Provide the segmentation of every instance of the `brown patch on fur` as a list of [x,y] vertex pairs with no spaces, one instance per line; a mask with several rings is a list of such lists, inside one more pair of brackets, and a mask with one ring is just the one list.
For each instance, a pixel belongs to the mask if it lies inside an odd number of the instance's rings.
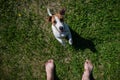
[[50,15],[48,18],[49,23],[50,21],[51,23],[52,18]]
[[53,25],[55,25],[55,16],[57,16],[61,22],[65,21],[63,20],[63,16],[60,14],[58,13],[56,14],[51,17],[49,17],[49,21],[52,22]]
[[59,13],[62,15],[64,15],[66,10],[64,9],[62,9],[62,11],[61,9]]
[[55,20],[55,16],[57,16],[61,22],[64,22],[64,17],[63,16],[65,13],[65,9],[60,10],[58,13],[51,15],[53,16],[49,16],[48,20],[50,23],[51,21],[54,26],[56,22]]

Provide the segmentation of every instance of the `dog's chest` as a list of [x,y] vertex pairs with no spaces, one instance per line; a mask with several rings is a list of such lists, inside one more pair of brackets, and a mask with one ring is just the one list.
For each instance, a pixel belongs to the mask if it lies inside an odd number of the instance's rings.
[[60,32],[60,37],[64,38],[65,37],[68,35],[68,32],[62,32],[61,34]]

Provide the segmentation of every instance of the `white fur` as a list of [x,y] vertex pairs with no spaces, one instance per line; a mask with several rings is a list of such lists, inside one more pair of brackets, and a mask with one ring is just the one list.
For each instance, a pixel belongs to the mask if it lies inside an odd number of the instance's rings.
[[[57,17],[55,18],[57,22],[56,25],[53,25],[52,23],[52,30],[55,37],[63,46],[65,46],[65,42],[64,42],[63,38],[68,37],[69,41],[69,44],[72,45],[72,37],[69,27],[66,23],[61,23],[59,19]],[[64,27],[64,31],[62,32],[60,32],[59,27],[59,26],[63,26]]]
[[50,11],[48,7],[47,9],[47,13],[48,11],[49,16],[53,16],[52,15]]
[[[55,37],[63,46],[65,46],[65,42],[64,42],[63,38],[68,37],[69,41],[69,44],[72,45],[72,37],[69,27],[66,23],[61,22],[57,16],[55,16],[55,21],[57,22],[53,25],[52,23],[52,30]],[[47,11],[49,15],[49,16],[53,16],[52,15],[49,9],[47,7]],[[63,32],[60,31],[60,27],[63,27]]]

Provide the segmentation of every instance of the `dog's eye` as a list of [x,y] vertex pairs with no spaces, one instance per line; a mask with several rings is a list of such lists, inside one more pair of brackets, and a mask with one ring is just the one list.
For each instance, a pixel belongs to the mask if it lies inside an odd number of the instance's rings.
[[62,23],[64,21],[62,17],[60,20]]
[[54,21],[55,25],[57,22],[55,19]]

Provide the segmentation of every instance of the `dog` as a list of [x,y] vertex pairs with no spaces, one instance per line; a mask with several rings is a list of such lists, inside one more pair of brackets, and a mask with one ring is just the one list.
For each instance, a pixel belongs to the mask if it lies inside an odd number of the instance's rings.
[[63,9],[59,12],[55,14],[51,14],[50,10],[48,7],[47,10],[49,16],[48,21],[52,23],[52,31],[56,39],[64,46],[65,46],[65,41],[63,39],[67,37],[69,41],[69,44],[72,45],[73,43],[72,36],[68,25],[64,22],[64,18],[63,17],[65,13],[65,9]]

